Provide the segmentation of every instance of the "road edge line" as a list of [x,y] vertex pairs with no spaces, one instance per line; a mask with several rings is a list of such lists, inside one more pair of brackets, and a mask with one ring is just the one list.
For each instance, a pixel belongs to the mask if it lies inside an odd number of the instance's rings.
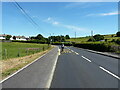
[[58,52],[54,63],[52,69],[49,79],[45,88],[49,88],[48,89],[52,86],[51,85],[53,78],[56,67],[59,55],[60,51],[59,46],[58,48]]
[[28,67],[34,63],[47,54],[52,51],[55,47],[48,52],[39,57],[30,63],[26,65],[14,73],[7,77],[1,81],[0,80],[0,84],[1,84],[12,77],[20,72]]
[[120,57],[118,56],[109,55],[103,52],[96,51],[88,49],[80,48],[78,47],[74,47],[80,49],[93,53],[99,54],[104,56],[111,57],[116,59],[120,59]]

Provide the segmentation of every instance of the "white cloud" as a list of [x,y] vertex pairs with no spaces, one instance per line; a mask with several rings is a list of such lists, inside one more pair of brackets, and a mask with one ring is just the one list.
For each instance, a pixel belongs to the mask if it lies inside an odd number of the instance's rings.
[[114,12],[103,13],[95,14],[89,14],[85,16],[109,16],[116,15],[120,14],[116,11]]
[[80,31],[84,32],[89,31],[87,29],[76,26],[72,25],[63,24],[59,22],[54,20],[52,17],[49,17],[45,20],[44,21],[53,25],[57,25],[57,26],[66,28],[72,30],[76,31]]
[[72,25],[62,25],[66,28],[71,29],[75,31],[86,31],[87,29],[76,26]]
[[58,25],[60,23],[56,21],[55,21],[51,24]]
[[115,12],[104,13],[98,14],[101,16],[107,16],[114,15],[118,15],[118,12],[117,11]]
[[48,17],[47,20],[49,21],[53,18],[50,17]]
[[45,20],[43,21],[51,24],[54,25],[59,25],[60,23],[59,22],[54,20],[52,17],[49,17]]

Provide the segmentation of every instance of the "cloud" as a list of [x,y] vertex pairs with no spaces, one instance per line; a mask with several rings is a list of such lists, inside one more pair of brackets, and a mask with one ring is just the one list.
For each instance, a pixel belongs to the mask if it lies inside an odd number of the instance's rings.
[[62,25],[66,28],[71,29],[75,31],[86,31],[87,29],[76,26],[72,25]]
[[43,21],[51,24],[54,25],[59,25],[61,23],[57,21],[55,21],[52,17],[49,17]]
[[72,30],[77,31],[81,31],[86,32],[87,30],[87,29],[76,26],[73,25],[63,24],[59,22],[54,20],[52,17],[48,17],[48,18],[44,20],[44,21],[53,25],[60,26],[58,27],[62,27]]
[[112,12],[99,14],[101,16],[109,16],[114,15],[118,15],[118,14],[117,10],[116,12]]
[[114,12],[103,13],[97,14],[89,14],[85,16],[109,16],[118,15],[119,14],[118,11],[114,11]]
[[56,21],[55,21],[51,24],[58,25],[60,23]]
[[47,20],[49,21],[53,18],[50,17],[48,17]]

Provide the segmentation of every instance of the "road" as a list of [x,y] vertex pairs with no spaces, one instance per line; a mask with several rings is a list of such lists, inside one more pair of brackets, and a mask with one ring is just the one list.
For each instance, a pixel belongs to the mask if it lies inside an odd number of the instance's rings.
[[51,76],[54,64],[57,59],[58,53],[57,55],[58,51],[58,48],[57,47],[51,50],[51,51],[41,58],[37,60],[37,61],[33,63],[29,66],[18,73],[14,75],[10,78],[6,80],[3,82],[2,83],[2,88],[45,88],[49,87],[50,82],[51,78]]
[[[120,80],[118,72],[118,59],[113,58],[106,56],[101,55],[89,52],[86,50],[73,47],[65,47],[64,53],[63,51],[59,56],[58,49],[58,47],[53,48],[51,51],[41,58],[29,66],[18,73],[14,75],[10,78],[2,82],[2,87],[5,88],[48,88],[46,87],[55,88],[118,88],[119,80]],[[57,64],[54,63],[57,62]],[[53,68],[54,66],[54,70]]]
[[59,56],[56,68],[52,82],[51,87],[52,88],[118,88],[118,83],[120,79],[118,76],[118,59],[113,58],[106,56],[101,55],[89,52],[83,49],[79,49],[74,47],[66,47],[65,51]]

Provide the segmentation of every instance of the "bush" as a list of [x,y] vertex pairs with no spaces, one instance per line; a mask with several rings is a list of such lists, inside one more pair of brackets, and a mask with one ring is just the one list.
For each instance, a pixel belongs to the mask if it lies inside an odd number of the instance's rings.
[[7,35],[5,38],[7,39],[5,40],[11,40],[9,39],[13,36],[10,35]]
[[120,39],[117,39],[116,42],[118,44],[120,44]]
[[96,35],[92,37],[97,41],[103,40],[104,38],[104,36],[99,34]]
[[99,51],[106,52],[112,51],[111,46],[111,45],[103,43],[78,43],[73,46],[78,47],[88,49]]
[[117,35],[115,36],[120,37],[120,31],[115,34]]

